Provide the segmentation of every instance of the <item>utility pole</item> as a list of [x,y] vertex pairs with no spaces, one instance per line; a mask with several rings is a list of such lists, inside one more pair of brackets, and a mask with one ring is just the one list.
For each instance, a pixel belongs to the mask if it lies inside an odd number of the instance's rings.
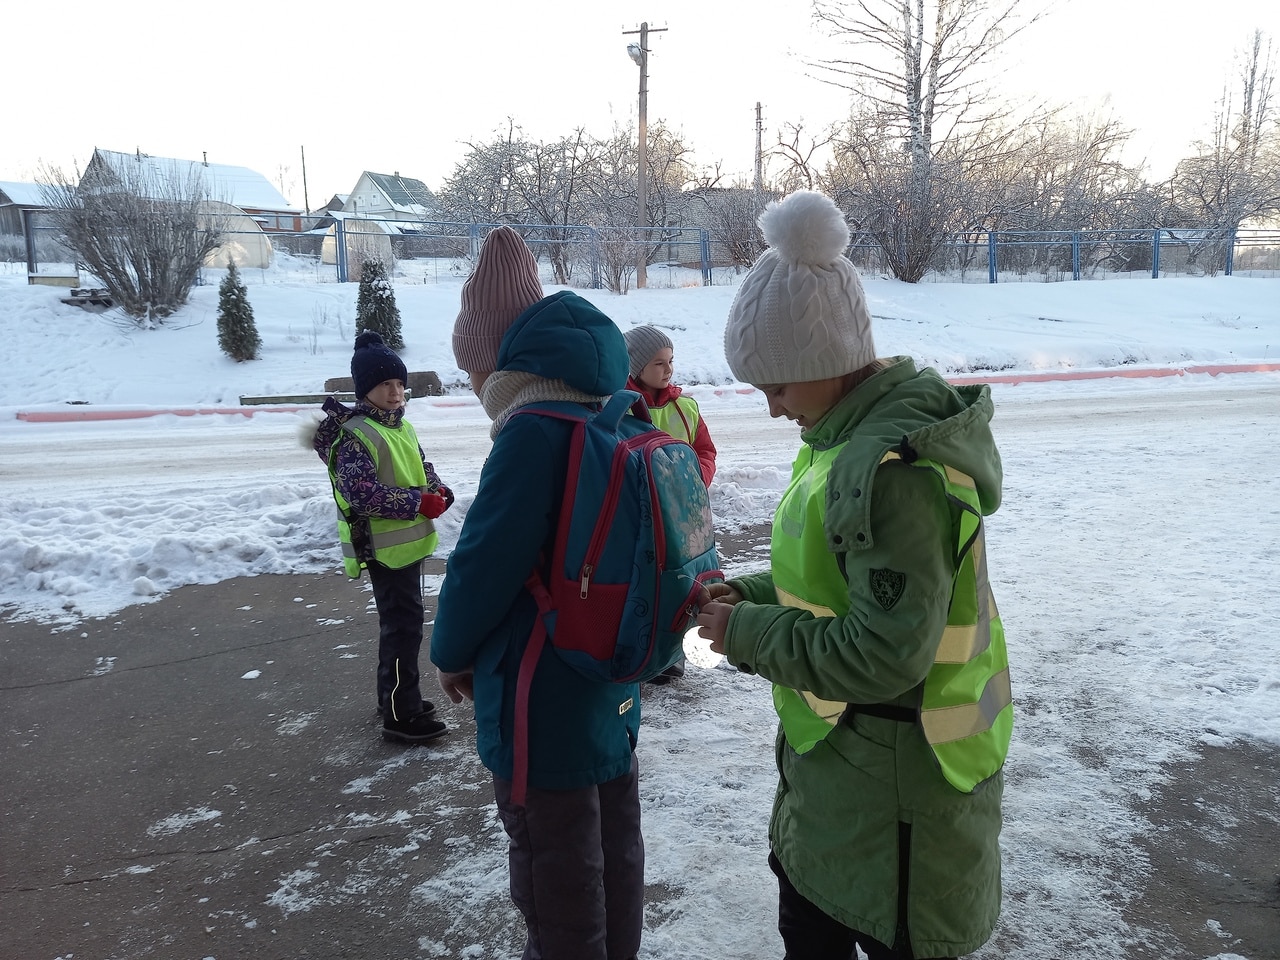
[[[639,33],[639,43],[628,44],[628,54],[638,66],[640,71],[638,112],[638,126],[637,221],[640,251],[637,261],[636,289],[646,288],[647,283],[648,227],[647,204],[647,89],[648,36],[651,31],[647,22],[642,22],[638,31],[624,31],[624,35]],[[654,28],[651,32],[665,32],[667,28]]]
[[305,145],[300,148],[301,153],[302,175],[304,194],[304,212],[309,215],[310,213],[309,201],[307,191],[306,167],[305,156]]
[[755,135],[755,158],[753,188],[758,195],[762,188],[762,120],[761,103],[757,101],[756,106]]

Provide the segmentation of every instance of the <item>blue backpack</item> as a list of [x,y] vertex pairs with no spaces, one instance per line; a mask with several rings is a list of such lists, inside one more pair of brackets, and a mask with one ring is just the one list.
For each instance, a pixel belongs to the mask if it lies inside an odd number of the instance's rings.
[[574,403],[549,402],[527,405],[515,413],[553,417],[574,423],[565,486],[547,584],[536,568],[526,583],[541,610],[520,665],[516,703],[514,802],[522,805],[527,761],[527,707],[529,683],[547,638],[560,658],[590,679],[626,683],[649,680],[682,659],[684,633],[695,623],[698,597],[705,583],[721,579],[708,494],[693,447],[655,427],[638,393],[624,390],[613,395],[598,413]]

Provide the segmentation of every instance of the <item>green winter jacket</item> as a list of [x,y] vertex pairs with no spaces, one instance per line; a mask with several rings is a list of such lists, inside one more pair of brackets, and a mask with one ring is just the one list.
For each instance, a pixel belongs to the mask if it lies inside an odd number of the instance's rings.
[[[915,711],[947,621],[955,566],[955,531],[961,517],[932,471],[883,457],[905,438],[920,457],[944,463],[973,477],[982,514],[992,514],[1000,503],[1001,463],[988,425],[993,410],[987,386],[952,388],[932,369],[917,371],[911,358],[899,357],[846,395],[821,421],[805,432],[796,467],[798,477],[818,451],[844,444],[828,473],[822,522],[795,529],[797,517],[775,518],[775,544],[783,521],[803,548],[824,545],[847,584],[847,614],[820,617],[800,607],[779,605],[771,573],[731,580],[747,601],[734,606],[725,637],[726,655],[740,669],[836,703],[887,704]],[[973,952],[989,938],[998,917],[1001,897],[999,845],[1003,780],[1000,772],[967,794],[946,781],[918,724],[857,711],[805,753],[796,753],[780,729],[775,748],[780,777],[770,824],[770,844],[796,890],[841,923],[894,947],[908,940],[915,957],[954,957]]]

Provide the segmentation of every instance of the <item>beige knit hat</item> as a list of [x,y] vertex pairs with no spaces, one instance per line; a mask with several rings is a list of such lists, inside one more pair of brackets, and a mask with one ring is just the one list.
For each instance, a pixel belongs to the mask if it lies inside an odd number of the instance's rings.
[[876,358],[869,311],[858,273],[844,254],[851,235],[842,213],[825,194],[801,190],[768,205],[758,220],[768,247],[743,280],[730,308],[725,334],[725,355],[733,375],[740,381],[757,385],[808,382],[838,377],[864,367]]
[[533,254],[518,233],[509,227],[501,225],[490,232],[482,244],[474,270],[462,287],[461,306],[453,329],[452,344],[457,367],[468,373],[490,373],[495,369],[500,345],[505,334],[517,317],[544,296]]
[[623,335],[627,346],[629,362],[629,373],[632,378],[638,378],[640,373],[654,358],[662,348],[672,349],[672,342],[666,334],[652,325],[643,325],[626,330]]

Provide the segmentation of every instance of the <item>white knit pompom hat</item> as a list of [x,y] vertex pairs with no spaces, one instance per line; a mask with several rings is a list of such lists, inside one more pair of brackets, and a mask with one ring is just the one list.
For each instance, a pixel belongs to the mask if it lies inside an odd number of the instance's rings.
[[842,376],[873,362],[876,354],[865,296],[856,268],[844,255],[851,235],[841,212],[827,196],[813,191],[798,191],[767,206],[758,221],[768,247],[743,280],[731,306],[725,332],[725,355],[733,375],[740,381],[758,385],[816,381]]

